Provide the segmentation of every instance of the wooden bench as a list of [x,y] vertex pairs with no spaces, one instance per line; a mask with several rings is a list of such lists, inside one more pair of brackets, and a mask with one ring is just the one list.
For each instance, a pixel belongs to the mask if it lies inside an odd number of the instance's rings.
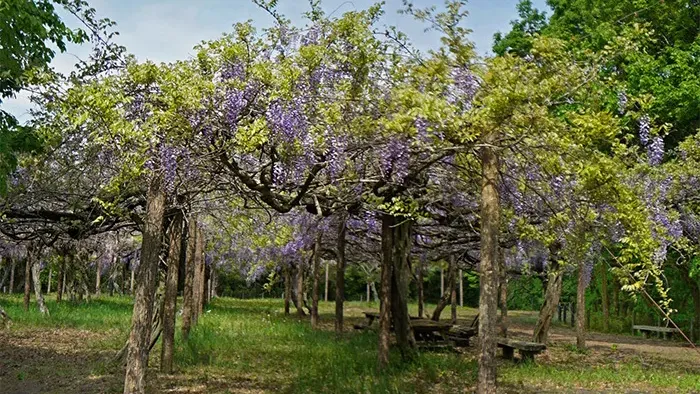
[[649,338],[652,332],[656,333],[660,336],[665,335],[670,339],[674,333],[678,333],[680,332],[677,328],[655,326],[637,325],[633,325],[633,330],[638,331],[643,334],[645,338]]
[[534,356],[546,350],[546,345],[540,343],[521,341],[499,337],[497,340],[497,345],[503,349],[503,358],[510,360],[514,360],[514,350],[518,349],[522,361],[534,361]]
[[477,328],[475,327],[459,325],[454,325],[447,331],[446,336],[447,339],[453,341],[457,347],[468,347],[470,344],[470,338],[477,335]]

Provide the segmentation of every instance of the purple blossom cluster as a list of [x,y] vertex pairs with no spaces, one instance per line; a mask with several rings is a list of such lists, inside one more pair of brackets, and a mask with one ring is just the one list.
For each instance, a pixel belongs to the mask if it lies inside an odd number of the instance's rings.
[[662,162],[664,154],[664,143],[663,138],[659,136],[655,136],[647,147],[647,155],[649,164],[653,166],[659,165]]
[[649,143],[650,135],[650,119],[648,115],[643,115],[639,121],[639,137],[641,142],[644,147]]
[[409,170],[409,146],[408,142],[405,138],[397,137],[393,137],[379,150],[380,160],[380,171],[384,179],[398,183],[402,183],[408,174]]
[[345,155],[348,145],[348,140],[346,136],[329,135],[327,138],[329,148],[327,152],[328,172],[332,180],[337,179],[341,174],[345,168],[346,164],[346,155]]
[[626,93],[623,89],[623,91],[618,92],[617,96],[618,102],[617,107],[618,105],[618,111],[620,114],[624,114],[627,108],[628,100],[628,98]]
[[481,84],[479,80],[473,72],[468,67],[457,67],[452,70],[452,77],[454,81],[454,90],[450,92],[449,100],[455,103],[462,105],[463,109],[467,110],[471,109],[473,100],[476,95]]
[[304,113],[301,99],[298,98],[289,103],[285,103],[280,100],[273,102],[269,107],[266,113],[266,119],[272,134],[272,138],[281,143],[290,144],[297,140],[304,140],[308,134],[308,129],[309,125],[306,117]]

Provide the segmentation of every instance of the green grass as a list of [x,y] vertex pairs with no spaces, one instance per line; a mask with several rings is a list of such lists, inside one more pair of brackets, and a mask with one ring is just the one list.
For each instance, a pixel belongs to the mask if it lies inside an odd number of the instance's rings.
[[[246,389],[274,392],[305,393],[376,393],[469,392],[474,389],[477,370],[476,351],[473,347],[462,353],[438,353],[420,352],[409,362],[402,362],[398,353],[391,353],[392,366],[380,374],[377,373],[376,332],[350,332],[340,340],[333,333],[333,303],[321,303],[322,330],[311,330],[308,320],[283,315],[281,300],[239,300],[218,298],[211,303],[186,342],[177,333],[176,366],[179,374],[172,376],[149,374],[149,381],[155,392],[204,386],[206,392],[227,392]],[[591,350],[583,354],[573,351],[569,345],[550,346],[549,356],[534,364],[516,364],[500,361],[499,383],[506,392],[570,391],[585,390],[616,392],[635,390],[646,392],[690,392],[700,390],[699,368],[658,361],[653,368],[633,356],[618,358],[599,350]],[[90,303],[74,304],[67,302],[56,304],[54,298],[48,301],[51,316],[41,317],[33,302],[30,312],[23,312],[21,295],[0,296],[0,303],[14,320],[9,332],[76,329],[98,333],[98,345],[85,343],[86,353],[97,346],[109,355],[123,344],[128,332],[132,305],[129,298],[109,297],[93,299]],[[95,386],[95,392],[112,392],[123,371],[96,366],[90,371],[66,368],[62,374],[112,375],[110,382],[106,387]],[[16,378],[49,379],[50,368],[46,368],[38,360],[34,366],[28,365],[14,373]],[[366,303],[348,302],[346,308],[349,323],[362,321],[362,310],[377,308]],[[517,324],[527,324],[532,315],[515,311],[510,316]],[[460,308],[460,318],[469,323],[476,313],[475,309]],[[151,353],[151,367],[158,367],[159,347]],[[411,306],[411,314],[416,312],[415,306]]]
[[92,298],[90,302],[74,303],[65,300],[58,304],[53,295],[46,298],[46,305],[50,312],[49,316],[43,316],[37,309],[33,294],[29,310],[25,312],[23,308],[23,295],[13,294],[15,295],[0,295],[0,303],[13,321],[15,327],[60,328],[64,327],[91,330],[95,331],[109,329],[126,330],[129,326],[133,303],[130,297],[102,297]]
[[574,365],[554,365],[524,364],[518,367],[504,368],[501,372],[501,382],[512,385],[521,385],[532,388],[540,387],[549,389],[577,387],[576,389],[625,391],[648,391],[667,390],[671,392],[697,392],[700,388],[700,376],[692,373],[678,373],[674,371],[646,368],[639,364],[622,363],[618,364],[611,363],[597,366],[588,366],[584,368]]
[[238,377],[252,380],[265,388],[286,387],[285,391],[302,393],[321,392],[331,393],[344,392],[407,392],[422,391],[420,387],[429,388],[458,375],[462,385],[469,385],[474,379],[475,363],[456,354],[418,354],[411,363],[401,363],[398,354],[391,354],[394,367],[377,376],[376,334],[372,332],[358,333],[337,341],[334,332],[326,330],[312,330],[307,322],[279,314],[279,300],[265,300],[245,301],[225,299],[217,299],[210,310],[194,330],[186,343],[179,342],[177,357],[178,364],[185,367],[210,366]]

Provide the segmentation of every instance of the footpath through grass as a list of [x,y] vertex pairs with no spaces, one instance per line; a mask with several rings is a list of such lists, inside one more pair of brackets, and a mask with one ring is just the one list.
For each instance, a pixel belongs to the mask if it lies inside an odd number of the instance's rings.
[[[361,311],[370,307],[353,301],[347,305],[346,336],[338,341],[333,331],[332,303],[321,303],[322,329],[312,331],[308,320],[282,314],[282,300],[250,300],[216,299],[207,309],[187,341],[183,341],[178,332],[176,358],[177,374],[169,376],[157,373],[159,346],[152,353],[148,381],[152,392],[224,393],[239,392],[338,393],[445,393],[473,391],[477,372],[477,351],[474,346],[458,353],[418,353],[411,362],[403,363],[397,353],[392,353],[392,367],[380,374],[376,372],[377,333],[352,331],[352,324],[362,321]],[[553,346],[533,364],[516,365],[499,360],[499,383],[502,392],[576,392],[583,390],[598,392],[700,392],[700,368],[697,362],[675,363],[641,354],[604,349],[592,349],[586,354],[577,353],[568,346],[560,344]],[[53,299],[48,300],[51,317],[41,317],[34,304],[27,314],[22,309],[21,296],[2,296],[0,303],[14,320],[12,326],[0,332],[0,355],[5,345],[13,347],[3,355],[10,358],[22,347],[40,346],[45,347],[59,346],[65,336],[57,335],[47,341],[26,340],[27,336],[37,336],[44,332],[95,333],[70,344],[76,350],[60,360],[70,363],[70,357],[76,358],[73,367],[67,365],[61,373],[68,379],[85,382],[80,392],[119,392],[123,369],[108,366],[108,359],[124,342],[128,334],[132,301],[128,298],[100,298],[78,305],[65,302],[57,305]],[[0,360],[15,369],[4,374],[0,367],[0,385],[15,379],[42,381],[53,379],[51,368],[32,367],[26,363],[43,363],[42,359]],[[90,358],[96,348],[101,351],[99,360],[81,364],[79,358]],[[469,322],[475,311],[465,308],[459,310],[460,318]],[[49,392],[74,392],[77,386],[68,386]]]

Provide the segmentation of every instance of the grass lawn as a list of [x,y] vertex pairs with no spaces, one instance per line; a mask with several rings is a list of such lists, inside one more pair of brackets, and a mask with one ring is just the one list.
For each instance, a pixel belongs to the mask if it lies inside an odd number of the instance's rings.
[[[376,373],[376,332],[354,332],[351,325],[362,320],[362,310],[374,309],[366,303],[347,302],[347,335],[338,341],[333,331],[333,303],[321,303],[322,329],[313,331],[307,321],[282,314],[282,300],[239,300],[218,298],[209,307],[186,343],[177,337],[176,363],[177,373],[171,376],[158,374],[159,346],[151,354],[151,368],[148,377],[150,392],[195,393],[247,393],[270,392],[317,393],[449,393],[474,391],[477,367],[475,347],[454,353],[420,353],[410,362],[401,362],[398,354],[392,354],[393,366],[381,374]],[[131,310],[130,298],[103,297],[78,305],[48,301],[51,317],[41,317],[34,304],[27,314],[21,308],[22,297],[1,295],[0,303],[14,320],[10,326],[0,330],[0,392],[5,393],[102,393],[121,392],[123,369],[110,365],[109,360],[123,344],[128,334]],[[583,354],[575,351],[566,339],[568,329],[558,326],[555,331],[561,337],[533,364],[516,364],[500,361],[499,384],[503,392],[651,392],[700,392],[700,356],[672,342],[653,342],[665,352],[647,352],[640,338],[609,336],[613,341],[595,340],[589,351]],[[513,312],[513,334],[525,338],[533,314],[528,312]],[[469,323],[477,311],[467,308],[459,308],[459,318]],[[631,346],[618,348],[613,342],[618,340]]]

